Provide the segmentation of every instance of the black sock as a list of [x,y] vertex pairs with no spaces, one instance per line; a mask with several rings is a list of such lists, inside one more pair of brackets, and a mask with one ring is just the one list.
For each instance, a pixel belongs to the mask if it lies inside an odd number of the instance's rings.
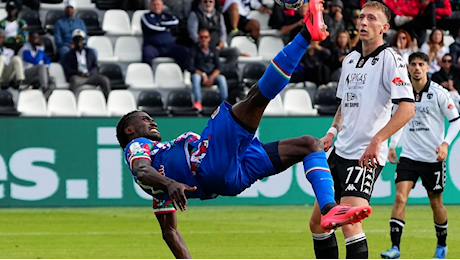
[[321,210],[321,214],[323,215],[327,214],[330,210],[331,209],[336,206],[338,205],[335,203],[329,203],[325,205],[324,205],[322,209]]
[[330,232],[332,233],[312,234],[313,238],[314,249],[315,255],[317,259],[338,259],[338,249],[337,242],[335,234],[335,232]]
[[349,259],[368,259],[368,250],[367,239],[364,233],[361,233],[345,239],[346,249],[346,258]]
[[300,32],[300,33],[305,39],[308,43],[311,43],[311,35],[307,28],[306,29],[306,25],[304,25]]
[[397,246],[399,250],[400,246],[400,243],[404,225],[405,225],[405,221],[399,219],[393,218],[391,218],[390,221],[390,234],[391,238],[392,246]]
[[436,234],[438,242],[437,241],[438,245],[445,247],[446,245],[447,230],[448,224],[447,219],[446,222],[445,222],[441,224],[437,224],[435,221],[434,225],[436,230]]

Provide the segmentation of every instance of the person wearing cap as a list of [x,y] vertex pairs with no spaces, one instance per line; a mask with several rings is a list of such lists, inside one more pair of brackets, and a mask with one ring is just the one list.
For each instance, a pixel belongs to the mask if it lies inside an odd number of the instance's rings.
[[61,61],[65,55],[69,50],[74,48],[72,37],[72,33],[77,29],[82,30],[86,36],[87,30],[84,21],[78,18],[74,17],[75,11],[75,0],[66,0],[65,3],[64,17],[56,21],[54,31],[55,43],[59,53]]
[[7,13],[7,17],[0,22],[0,28],[4,30],[5,34],[5,40],[4,45],[12,49],[16,52],[27,40],[28,35],[27,28],[27,24],[25,20],[21,19],[17,19],[18,10],[14,1],[12,1],[7,3],[6,9]]
[[25,80],[26,86],[30,85],[38,81],[38,87],[45,92],[46,96],[50,95],[53,88],[53,84],[50,84],[50,78],[48,69],[50,65],[51,61],[49,57],[45,53],[45,49],[44,44],[39,35],[37,31],[32,31],[29,35],[29,39],[19,51],[18,56],[22,58],[24,66]]
[[90,48],[85,47],[84,40],[86,33],[80,29],[76,29],[72,34],[74,48],[71,49],[66,53],[61,62],[64,69],[65,75],[67,80],[70,84],[70,89],[76,93],[79,92],[79,87],[83,85],[89,85],[100,86],[100,87],[106,98],[111,90],[110,82],[107,77],[98,73],[97,58],[95,52]]
[[337,37],[337,36],[339,32],[344,30],[345,28],[345,23],[343,17],[342,10],[343,12],[343,4],[341,0],[332,0],[329,5],[329,13],[324,15],[324,21],[327,26],[329,33],[330,33],[328,37],[321,45],[328,48],[332,48],[333,43]]
[[39,11],[41,1],[39,0],[8,0],[7,3],[7,4],[10,2],[14,2],[17,8],[18,12],[19,12],[22,10],[22,6],[25,5],[29,7],[29,9]]
[[15,80],[13,86],[18,87],[25,78],[23,68],[23,64],[21,58],[15,55],[14,50],[3,46],[5,39],[5,31],[2,29],[0,29],[0,81],[2,85],[6,84],[10,84],[12,80]]

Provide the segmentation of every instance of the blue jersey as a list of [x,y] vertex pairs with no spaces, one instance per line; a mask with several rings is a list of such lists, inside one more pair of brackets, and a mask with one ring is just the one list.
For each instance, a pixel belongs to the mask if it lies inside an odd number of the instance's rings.
[[[159,173],[167,177],[188,185],[192,187],[195,186],[199,189],[194,192],[186,192],[187,198],[200,198],[204,199],[213,198],[213,196],[207,195],[202,191],[196,181],[194,175],[197,173],[193,170],[197,168],[197,163],[199,163],[200,156],[205,156],[200,151],[200,136],[192,132],[188,132],[181,135],[177,138],[171,141],[165,143],[161,143],[157,141],[153,141],[143,137],[135,139],[128,144],[125,150],[125,158],[132,172],[132,165],[134,160],[139,159],[146,159],[152,162],[152,167],[156,169]],[[134,180],[145,192],[160,200],[170,200],[169,196],[167,192],[160,189],[154,188],[139,181],[133,173]]]

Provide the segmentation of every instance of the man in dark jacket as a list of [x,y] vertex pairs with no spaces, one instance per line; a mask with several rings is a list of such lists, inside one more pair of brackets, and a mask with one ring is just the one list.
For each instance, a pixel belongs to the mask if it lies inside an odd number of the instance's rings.
[[199,31],[199,44],[192,47],[191,52],[191,72],[193,72],[191,79],[195,100],[194,107],[200,111],[202,110],[201,97],[201,86],[210,87],[215,84],[217,84],[220,93],[221,101],[227,100],[228,94],[228,90],[226,78],[220,74],[219,66],[220,66],[218,53],[214,46],[209,45],[211,37],[209,32],[206,28]]
[[164,5],[162,0],[152,0],[150,4],[150,12],[143,15],[141,19],[141,23],[143,35],[142,59],[144,63],[152,64],[152,59],[159,57],[171,57],[180,65],[183,70],[188,68],[188,59],[189,55],[188,50],[186,47],[176,44],[173,35],[170,31],[170,29],[177,27],[180,21],[175,16],[162,11]]
[[86,84],[89,85],[100,86],[105,96],[107,97],[111,89],[110,82],[106,76],[98,74],[97,59],[93,50],[84,46],[84,39],[86,35],[83,30],[77,29],[72,34],[73,43],[75,47],[68,52],[64,57],[62,63],[67,81],[70,83],[70,89],[76,93],[79,87]]

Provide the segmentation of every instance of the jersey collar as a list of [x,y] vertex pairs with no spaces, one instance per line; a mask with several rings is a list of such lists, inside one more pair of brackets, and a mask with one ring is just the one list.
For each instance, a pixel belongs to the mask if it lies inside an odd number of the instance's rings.
[[415,102],[419,102],[421,101],[423,92],[428,92],[431,82],[431,80],[428,80],[426,84],[422,90],[418,93],[413,88],[413,93],[415,98]]
[[355,48],[355,49],[359,54],[360,52],[360,57],[358,63],[356,64],[356,68],[362,68],[369,58],[375,58],[381,52],[388,47],[389,47],[389,44],[386,43],[380,46],[375,50],[373,52],[366,56],[363,56],[362,49],[362,44],[358,44]]

